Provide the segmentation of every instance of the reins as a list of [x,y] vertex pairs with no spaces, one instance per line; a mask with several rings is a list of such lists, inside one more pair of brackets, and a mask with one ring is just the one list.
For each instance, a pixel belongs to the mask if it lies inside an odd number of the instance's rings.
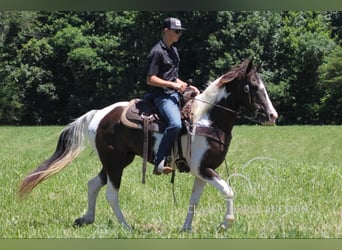
[[200,101],[207,104],[220,108],[235,114],[238,116],[240,113],[237,111],[226,107],[221,105],[212,103],[201,99],[191,98],[195,101]]
[[245,115],[241,115],[241,112],[238,111],[221,105],[212,103],[201,99],[197,99],[193,97],[192,99],[195,101],[199,101],[213,106],[224,110],[232,113],[235,114],[238,119],[246,119],[252,122],[259,123],[261,122],[255,117],[253,117]]

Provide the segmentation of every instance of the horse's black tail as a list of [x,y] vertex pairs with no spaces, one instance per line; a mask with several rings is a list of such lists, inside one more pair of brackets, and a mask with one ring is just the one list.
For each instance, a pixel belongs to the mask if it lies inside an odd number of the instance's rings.
[[61,133],[59,137],[58,143],[54,154],[40,165],[32,172],[24,178],[20,186],[19,185],[18,193],[20,197],[24,197],[32,191],[38,184],[61,171],[64,168],[73,160],[77,157],[79,153],[83,151],[84,147],[84,136],[86,135],[89,124],[92,119],[96,113],[96,110],[92,110],[77,119],[73,122],[68,125],[64,129]]

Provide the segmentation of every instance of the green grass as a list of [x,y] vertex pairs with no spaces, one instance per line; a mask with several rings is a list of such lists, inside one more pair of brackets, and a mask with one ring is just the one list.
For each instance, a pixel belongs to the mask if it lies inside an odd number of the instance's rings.
[[[175,190],[178,206],[174,205],[171,191],[170,176],[153,176],[151,165],[148,169],[146,185],[141,184],[141,159],[137,157],[124,173],[120,195],[121,208],[129,223],[133,226],[134,230],[128,232],[119,225],[105,198],[105,189],[101,190],[98,200],[95,224],[76,229],[72,227],[73,221],[85,212],[87,204],[87,181],[98,173],[101,168],[100,162],[88,147],[70,166],[57,175],[39,185],[25,201],[19,201],[16,196],[16,189],[21,178],[53,153],[62,127],[0,127],[0,170],[1,191],[0,238],[210,238],[342,238],[342,126],[279,126],[271,127],[249,126],[236,126],[233,131],[234,136],[227,156],[228,172],[223,163],[219,170],[222,177],[229,180],[236,194],[235,203],[235,211],[236,221],[233,227],[225,232],[218,231],[217,227],[222,220],[225,211],[224,201],[217,190],[210,186],[206,187],[202,196],[193,221],[193,232],[181,234],[180,230],[186,216],[193,180],[191,175],[178,173],[176,177]],[[240,174],[245,178],[233,175]]]

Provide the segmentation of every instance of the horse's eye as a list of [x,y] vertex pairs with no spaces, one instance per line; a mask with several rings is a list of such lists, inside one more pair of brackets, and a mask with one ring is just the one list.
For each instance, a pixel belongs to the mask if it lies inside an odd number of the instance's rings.
[[249,85],[246,84],[244,87],[244,91],[245,93],[249,93],[250,89],[249,90]]

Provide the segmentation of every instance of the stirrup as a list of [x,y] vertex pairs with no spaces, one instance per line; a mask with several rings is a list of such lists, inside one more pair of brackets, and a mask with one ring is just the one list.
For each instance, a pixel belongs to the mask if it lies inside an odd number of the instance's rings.
[[175,162],[176,165],[180,173],[181,172],[186,172],[184,173],[190,172],[190,169],[187,162],[185,158],[179,158],[181,159],[177,159]]

